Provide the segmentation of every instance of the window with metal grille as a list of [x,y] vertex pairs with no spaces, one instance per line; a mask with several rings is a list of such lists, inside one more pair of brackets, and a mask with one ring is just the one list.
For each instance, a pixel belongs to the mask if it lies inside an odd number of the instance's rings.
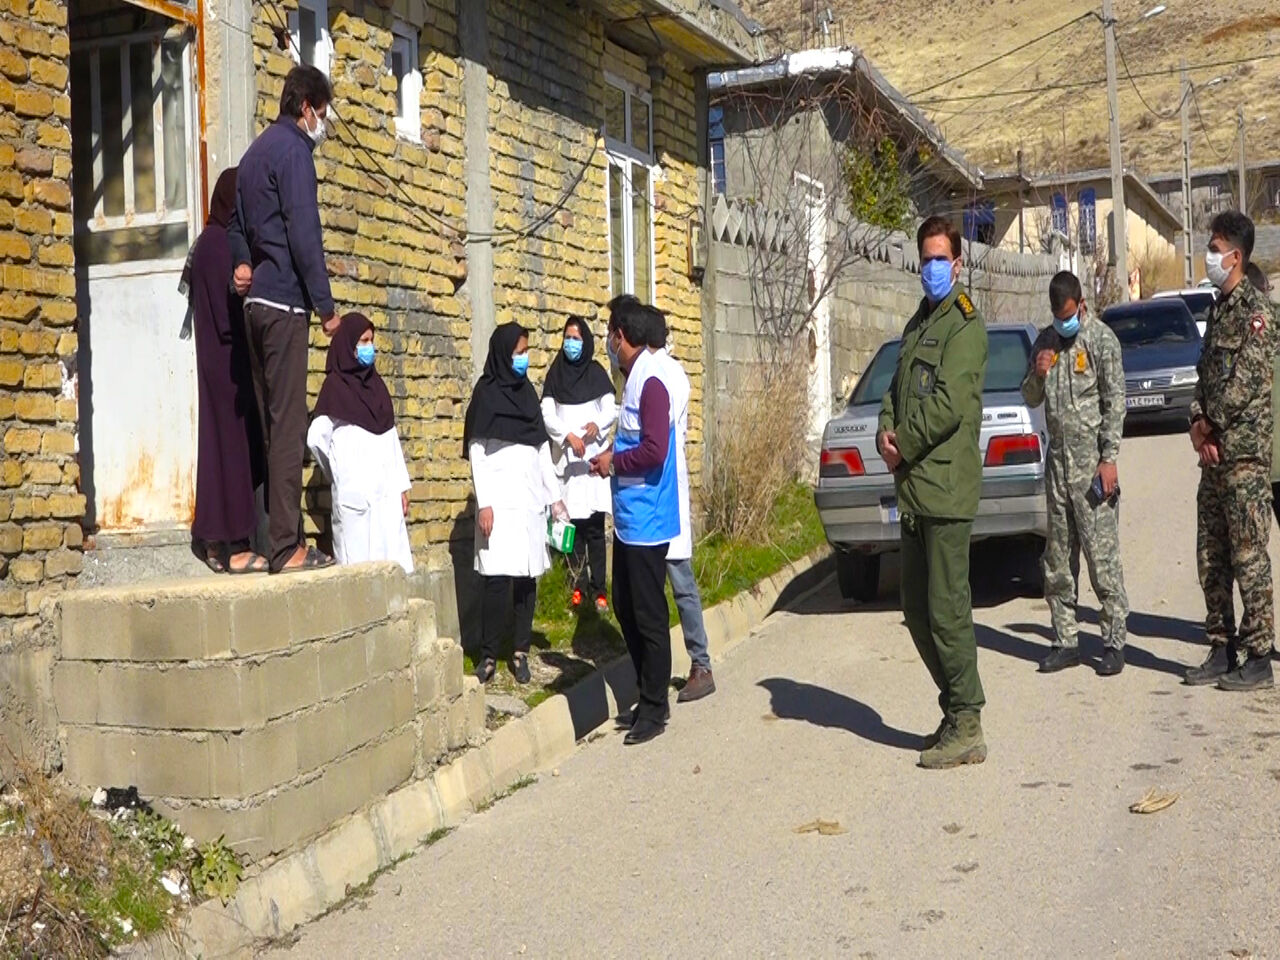
[[1067,203],[1065,195],[1061,193],[1055,193],[1052,198],[1051,211],[1051,222],[1052,230],[1065,236],[1069,236],[1069,217]]
[[715,194],[725,194],[727,190],[727,182],[725,158],[725,136],[723,122],[723,108],[713,107],[708,110],[708,161],[710,170],[712,190]]
[[1092,188],[1086,188],[1081,190],[1078,197],[1079,209],[1078,239],[1080,251],[1085,254],[1095,253],[1097,240],[1096,199],[1096,190]]
[[190,134],[190,69],[187,34],[160,31],[76,42],[71,55],[73,183],[77,246],[89,266],[185,257],[191,234],[190,212],[193,205],[187,167],[187,147]]

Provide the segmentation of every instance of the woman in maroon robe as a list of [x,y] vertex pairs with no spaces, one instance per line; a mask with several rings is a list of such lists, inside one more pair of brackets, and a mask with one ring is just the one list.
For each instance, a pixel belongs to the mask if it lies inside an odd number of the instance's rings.
[[226,230],[235,209],[236,168],[229,168],[219,176],[211,199],[208,223],[193,249],[190,270],[190,295],[194,317],[199,409],[199,431],[195,515],[192,525],[193,547],[214,572],[246,573],[267,572],[268,560],[250,550],[250,540],[258,525],[254,489],[263,481],[262,445],[243,321],[243,303],[231,286],[232,256]]

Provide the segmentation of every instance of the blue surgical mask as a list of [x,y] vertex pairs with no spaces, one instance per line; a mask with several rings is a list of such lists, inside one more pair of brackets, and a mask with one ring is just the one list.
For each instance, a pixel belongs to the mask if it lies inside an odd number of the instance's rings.
[[356,349],[356,356],[359,363],[363,366],[369,366],[373,365],[375,356],[375,347],[373,343],[358,343]]
[[929,260],[922,265],[921,274],[922,287],[926,295],[932,302],[937,303],[945,299],[952,289],[953,283],[951,274],[952,270],[952,262],[945,260]]
[[1075,314],[1065,320],[1056,318],[1052,319],[1054,328],[1062,337],[1071,338],[1077,335],[1080,327],[1080,315],[1078,310]]
[[512,367],[517,376],[522,377],[526,376],[529,365],[529,355],[525,353],[526,354],[514,355],[512,359]]
[[583,341],[579,339],[565,339],[563,347],[563,351],[567,359],[571,362],[576,362],[581,358],[583,350]]
[[613,340],[611,337],[606,340],[606,350],[611,363],[615,367],[620,367],[620,360],[618,354],[615,349],[613,344]]

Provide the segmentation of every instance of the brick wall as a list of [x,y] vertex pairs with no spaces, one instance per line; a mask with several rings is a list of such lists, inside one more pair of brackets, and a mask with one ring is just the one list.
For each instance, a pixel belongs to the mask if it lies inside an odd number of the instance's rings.
[[0,642],[15,635],[20,639],[38,629],[41,606],[81,569],[81,527],[85,498],[79,493],[75,430],[78,401],[62,391],[76,352],[70,173],[68,43],[65,5],[45,0],[14,0],[0,7],[0,430],[3,434],[3,460],[0,464],[0,618]]
[[[462,71],[454,3],[444,0],[397,0],[393,7],[347,1],[330,4],[335,108],[349,123],[316,152],[322,221],[334,294],[340,310],[361,309],[378,327],[379,367],[395,398],[398,425],[414,485],[409,521],[415,554],[468,538],[469,471],[460,454],[463,414],[473,378],[465,225]],[[496,323],[516,320],[531,329],[531,379],[540,387],[569,313],[595,317],[601,334],[610,287],[603,90],[606,69],[650,90],[654,101],[654,148],[663,175],[655,182],[654,229],[656,304],[669,313],[674,352],[685,364],[693,385],[690,464],[696,486],[701,464],[702,351],[700,289],[688,279],[686,224],[697,206],[698,187],[694,78],[674,57],[664,60],[665,77],[651,85],[644,60],[605,43],[602,21],[562,2],[491,0],[488,4],[489,82],[489,173],[494,202],[494,302]],[[424,76],[421,145],[396,137],[394,86],[383,67],[396,18],[421,27],[419,53]],[[292,61],[277,44],[275,7],[255,6],[254,34],[259,129],[276,117],[279,93]],[[328,502],[322,479],[313,473],[308,478],[311,530],[323,529]],[[326,341],[315,326],[310,364],[312,401],[322,382]],[[564,198],[564,202],[543,225],[526,230]]]

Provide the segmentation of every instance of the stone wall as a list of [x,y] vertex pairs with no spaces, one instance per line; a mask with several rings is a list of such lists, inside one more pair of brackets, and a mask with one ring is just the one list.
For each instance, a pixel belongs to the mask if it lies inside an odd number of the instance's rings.
[[152,589],[128,588],[68,593],[62,603],[62,649],[53,671],[65,776],[86,793],[100,786],[133,786],[198,840],[225,836],[230,845],[257,861],[292,849],[405,781],[429,775],[444,755],[485,738],[483,692],[475,678],[464,677],[461,646],[437,635],[433,608],[421,600],[407,600],[405,577],[397,565],[374,564],[329,571],[290,582],[263,578],[188,581],[157,596]]
[[34,735],[47,712],[50,631],[42,628],[41,613],[81,567],[83,497],[79,492],[75,428],[78,401],[65,388],[76,357],[75,308],[70,180],[70,110],[66,5],[48,0],[16,0],[0,7],[0,428],[4,453],[0,466],[0,741],[44,751]]
[[[888,234],[846,226],[833,228],[834,243],[850,236],[861,237],[855,257],[845,260],[830,285],[832,409],[840,409],[872,355],[885,340],[898,335],[920,303],[919,259],[913,236]],[[752,382],[753,366],[764,361],[759,330],[761,265],[785,261],[786,251],[761,253],[758,244],[776,244],[776,237],[789,233],[770,231],[766,216],[743,215],[741,205],[720,199],[712,210],[708,288],[714,290],[714,403],[726,404]],[[1048,282],[1059,267],[1056,256],[1017,254],[975,243],[965,244],[965,262],[974,265],[961,276],[988,323],[1044,321]],[[798,261],[803,270],[804,254]]]

